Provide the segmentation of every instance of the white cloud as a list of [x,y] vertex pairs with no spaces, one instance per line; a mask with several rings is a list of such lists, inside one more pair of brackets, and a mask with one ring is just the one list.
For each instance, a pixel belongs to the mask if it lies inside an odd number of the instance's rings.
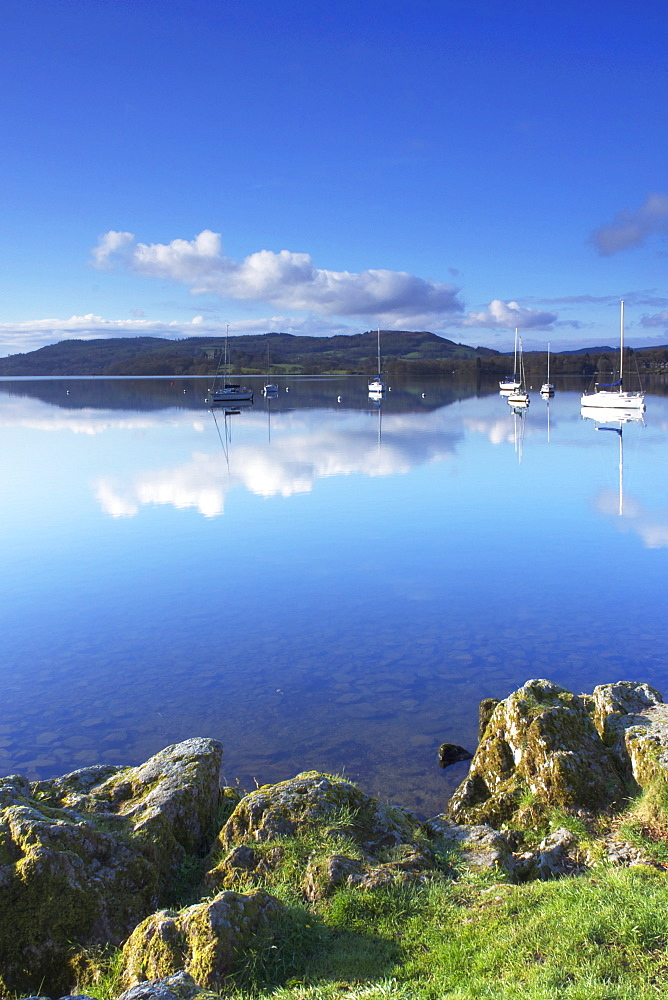
[[515,301],[506,302],[496,299],[491,301],[486,310],[478,312],[469,312],[466,318],[460,321],[460,325],[464,327],[477,327],[511,329],[550,329],[557,318],[557,314],[521,306]]
[[[54,409],[54,404],[32,400],[27,401],[24,397],[3,398],[0,410],[0,429],[17,427],[52,434],[65,432],[92,437],[110,432],[126,432],[137,436],[163,425],[164,416],[159,418],[141,413],[135,413],[119,416],[117,411],[91,408]],[[168,422],[171,427],[182,427],[200,434],[206,429],[202,417],[198,412],[185,410],[172,413]]]
[[599,511],[606,516],[618,518],[618,525],[621,531],[633,531],[640,537],[647,548],[668,548],[668,510],[663,509],[653,510],[647,508],[639,501],[629,496],[625,496],[621,502],[619,492],[609,491],[603,491],[596,500],[596,506]]
[[[382,444],[378,441],[375,415],[348,414],[345,427],[339,426],[341,418],[330,411],[318,412],[315,423],[305,425],[299,415],[288,414],[275,421],[276,435],[270,444],[265,441],[233,446],[226,456],[219,451],[211,453],[197,451],[182,465],[136,473],[129,481],[103,476],[93,484],[94,493],[103,510],[114,518],[135,516],[144,506],[171,505],[179,509],[193,508],[208,519],[224,513],[226,496],[233,490],[241,489],[260,497],[288,497],[311,492],[320,478],[351,475],[384,476],[405,474],[418,464],[445,460],[455,452],[462,431],[451,427],[447,412],[386,416],[383,422]],[[264,426],[264,415],[246,413],[233,420],[249,432]]]
[[668,310],[663,310],[660,312],[651,316],[645,315],[641,317],[640,322],[643,327],[668,327]]
[[650,234],[668,232],[668,195],[652,192],[640,208],[633,212],[625,210],[617,214],[611,223],[595,230],[590,239],[601,255],[608,256],[633,246],[641,244]]
[[187,284],[193,294],[212,294],[224,299],[270,303],[287,309],[333,316],[372,316],[384,324],[412,321],[418,316],[456,313],[462,309],[457,286],[429,281],[402,271],[370,269],[357,273],[317,268],[309,254],[283,250],[276,252],[264,249],[249,255],[240,263],[223,255],[220,235],[205,229],[192,240],[176,239],[167,244],[134,242],[132,234],[111,231],[104,235],[92,252],[96,267],[128,266],[135,272]]
[[92,250],[95,265],[100,268],[114,266],[114,262],[125,255],[126,249],[130,247],[134,240],[133,233],[110,230],[101,237],[97,247]]

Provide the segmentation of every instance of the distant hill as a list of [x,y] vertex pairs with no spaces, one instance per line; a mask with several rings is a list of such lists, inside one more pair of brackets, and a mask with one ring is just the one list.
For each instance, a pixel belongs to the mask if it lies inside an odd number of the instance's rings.
[[589,347],[566,351],[557,352],[566,356],[577,355],[585,355],[583,354],[597,355],[603,353],[614,353],[620,349],[607,346],[600,347]]
[[[97,340],[68,340],[27,353],[0,359],[0,376],[114,375],[161,376],[213,375],[219,366],[224,347],[224,337],[194,337],[176,341],[154,336]],[[254,374],[377,374],[377,331],[369,331],[361,334],[326,337],[309,337],[277,332],[229,338],[230,373],[238,376]],[[500,376],[508,373],[509,355],[488,348],[463,345],[425,331],[381,331],[382,371],[389,376],[425,376],[458,373],[470,376]],[[591,376],[600,365],[614,369],[617,349],[602,347],[590,347],[551,354],[551,374]],[[648,371],[664,371],[668,365],[668,347],[632,350],[640,367]],[[526,372],[536,379],[542,375],[545,364],[545,352],[524,352]]]
[[[0,375],[205,375],[216,371],[224,346],[224,337],[194,337],[176,341],[153,337],[95,340],[67,340],[27,353],[0,359]],[[377,331],[328,337],[308,337],[276,332],[259,335],[241,335],[229,339],[230,369],[239,374],[265,373],[269,362],[274,372],[313,373],[339,372],[346,373],[375,373],[377,352]],[[499,353],[489,348],[472,348],[424,331],[381,331],[381,344],[384,369],[393,362],[450,362],[495,356]]]

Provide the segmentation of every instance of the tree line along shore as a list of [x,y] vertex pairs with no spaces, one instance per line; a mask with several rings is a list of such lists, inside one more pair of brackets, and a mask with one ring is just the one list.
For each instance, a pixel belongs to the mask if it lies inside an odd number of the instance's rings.
[[[106,375],[213,376],[221,369],[236,375],[328,374],[332,375],[375,374],[377,366],[377,332],[370,331],[362,334],[330,337],[309,337],[280,333],[235,336],[229,339],[228,364],[224,365],[225,337],[191,337],[176,341],[155,337],[115,338],[100,340],[67,340],[29,352],[0,358],[0,376]],[[421,377],[455,374],[500,377],[507,373],[513,357],[487,348],[462,345],[428,332],[402,331],[382,331],[382,370],[390,377],[410,376]],[[550,373],[555,377],[571,375],[590,377],[597,373],[614,372],[618,363],[618,351],[611,347],[592,347],[573,352],[557,352],[550,355]],[[661,373],[668,371],[668,350],[667,346],[633,350],[628,347],[627,372]],[[546,353],[534,351],[523,354],[528,379],[539,379],[545,376]]]

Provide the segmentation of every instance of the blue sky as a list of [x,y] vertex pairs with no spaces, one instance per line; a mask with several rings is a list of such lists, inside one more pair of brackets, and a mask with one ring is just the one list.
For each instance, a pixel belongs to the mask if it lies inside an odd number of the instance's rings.
[[625,297],[628,342],[668,344],[668,179],[666,175],[667,21],[661,3],[562,3],[360,0],[205,2],[201,0],[2,0],[0,43],[3,151],[0,160],[0,355],[28,350],[69,337],[206,334],[281,331],[319,335],[382,328],[431,330],[458,341],[510,350],[517,325],[527,346],[560,348],[615,343],[619,297]]

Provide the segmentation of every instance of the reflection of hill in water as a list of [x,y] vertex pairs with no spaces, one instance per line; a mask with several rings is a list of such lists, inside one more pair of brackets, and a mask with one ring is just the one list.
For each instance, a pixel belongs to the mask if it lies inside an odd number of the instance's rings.
[[[16,381],[0,381],[0,393],[11,396],[26,397],[68,410],[87,409],[149,411],[168,409],[193,410],[209,409],[205,397],[210,383],[209,379],[108,379],[99,377],[87,379],[52,379]],[[367,377],[318,379],[279,379],[280,394],[272,399],[271,406],[277,410],[313,408],[367,409],[374,404],[368,398]],[[392,391],[385,394],[382,405],[389,412],[428,412],[473,396],[488,395],[497,391],[496,382],[482,384],[458,379],[407,380],[397,379],[392,381]],[[243,381],[255,389],[255,408],[265,409],[267,404],[261,392],[264,378],[248,378]]]

